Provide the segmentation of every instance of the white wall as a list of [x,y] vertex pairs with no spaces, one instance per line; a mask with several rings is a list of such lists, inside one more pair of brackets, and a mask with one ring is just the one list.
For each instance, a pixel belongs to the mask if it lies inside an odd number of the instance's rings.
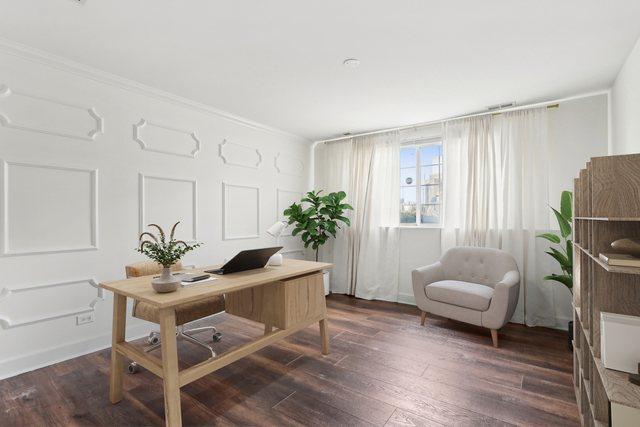
[[[573,191],[573,180],[591,157],[608,155],[608,98],[606,94],[572,100],[560,103],[560,107],[549,110],[549,131],[550,147],[549,170],[549,199],[552,206],[559,207],[561,191],[568,190]],[[571,300],[571,294],[565,287],[555,282],[546,282],[554,288],[556,318],[558,327],[563,328],[572,317]],[[550,212],[550,224],[557,231],[557,222]]]
[[565,190],[573,190],[573,179],[577,177],[579,171],[591,157],[607,155],[608,133],[607,117],[608,103],[607,93],[588,97],[576,99],[560,103],[558,108],[549,109],[549,125],[548,134],[550,142],[549,165],[549,199],[554,206],[559,204],[561,192]]
[[[591,157],[607,155],[608,134],[607,113],[607,94],[602,94],[563,102],[558,107],[549,110],[550,167],[549,174],[549,198],[553,206],[559,205],[560,195],[563,190],[573,190],[573,180]],[[441,256],[440,237],[440,228],[413,228],[403,227],[400,234],[399,290],[398,301],[414,304],[410,272],[413,268],[430,264],[438,260]],[[554,288],[556,320],[559,328],[564,328],[567,321],[571,319],[571,294],[562,286],[549,282]],[[551,225],[557,227],[555,220],[550,216]]]
[[612,105],[613,139],[612,143],[613,154],[627,154],[640,152],[640,41],[639,39],[634,48],[630,54],[618,75],[614,83],[612,91]]
[[[203,242],[204,246],[186,257],[185,263],[202,265],[220,262],[242,249],[275,244],[274,239],[264,234],[282,209],[309,187],[310,146],[306,140],[173,96],[57,58],[13,51],[11,55],[0,46],[0,157],[3,167],[0,177],[0,297],[0,378],[110,345],[112,296],[96,288],[98,282],[123,278],[125,264],[144,259],[135,251],[137,236],[146,223],[156,221],[168,228],[174,220],[183,220],[178,234],[185,239]],[[129,319],[128,336],[141,336],[154,326],[145,322]],[[292,257],[301,255],[298,238],[284,237],[282,241]],[[76,314],[93,313],[95,321],[76,327]],[[227,195],[223,204],[223,184]]]
[[411,279],[411,272],[413,269],[431,264],[439,260],[441,256],[440,228],[430,227],[402,227],[400,231],[399,266],[399,286],[398,301],[410,304],[415,304]]

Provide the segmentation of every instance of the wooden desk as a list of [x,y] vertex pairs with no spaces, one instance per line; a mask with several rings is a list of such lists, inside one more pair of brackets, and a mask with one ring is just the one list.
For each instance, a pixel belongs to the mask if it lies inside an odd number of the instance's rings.
[[[180,387],[194,381],[314,323],[319,321],[322,353],[329,354],[325,297],[321,270],[331,268],[332,264],[286,259],[283,265],[221,276],[217,280],[179,289],[175,292],[163,294],[156,293],[151,286],[152,275],[99,284],[102,288],[112,291],[114,295],[110,383],[110,402],[116,403],[123,399],[124,358],[130,358],[164,380],[165,419],[168,426],[181,426]],[[225,295],[227,313],[264,323],[265,327],[264,336],[183,370],[179,370],[177,354],[175,308],[183,304],[221,294]],[[146,302],[158,307],[161,340],[162,359],[147,353],[125,341],[126,317],[126,297]],[[212,266],[192,271],[196,272],[216,267]]]

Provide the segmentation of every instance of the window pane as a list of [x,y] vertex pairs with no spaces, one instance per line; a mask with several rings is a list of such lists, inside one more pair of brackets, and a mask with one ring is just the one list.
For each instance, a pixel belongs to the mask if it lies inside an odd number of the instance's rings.
[[400,185],[403,186],[412,185],[416,186],[416,168],[415,166],[413,167],[401,168],[400,171]]
[[416,186],[410,186],[408,187],[402,187],[400,197],[400,223],[416,223]]
[[441,189],[440,185],[422,185],[421,188],[421,202],[428,204],[436,204],[441,202]]
[[437,224],[441,221],[439,219],[440,217],[440,204],[423,204],[421,207],[421,223]]
[[440,171],[440,165],[436,166],[422,166],[421,169],[422,176],[421,179],[421,184],[440,184],[440,178],[441,180]]
[[438,164],[441,163],[441,144],[430,144],[420,148],[421,152],[421,164],[424,165]]
[[401,148],[400,153],[400,168],[407,167],[416,167],[416,147],[407,147],[405,148]]

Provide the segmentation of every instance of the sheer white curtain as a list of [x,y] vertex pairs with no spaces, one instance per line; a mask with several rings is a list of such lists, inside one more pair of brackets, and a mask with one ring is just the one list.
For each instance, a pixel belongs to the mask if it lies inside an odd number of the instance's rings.
[[541,278],[553,269],[545,252],[547,245],[535,235],[549,228],[547,108],[514,111],[495,116],[481,116],[446,122],[444,129],[444,196],[442,250],[458,245],[481,246],[499,248],[511,253],[516,259],[522,276],[520,298],[514,319],[529,325],[555,326],[555,303],[552,285]]
[[347,194],[347,202],[355,208],[348,216],[351,220],[351,227],[343,227],[335,238],[321,249],[321,259],[335,264],[331,276],[331,288],[333,292],[344,293],[367,299],[397,300],[398,280],[399,233],[398,229],[399,177],[399,145],[397,132],[356,137],[344,141],[321,143],[315,149],[315,188],[328,192],[344,190]]

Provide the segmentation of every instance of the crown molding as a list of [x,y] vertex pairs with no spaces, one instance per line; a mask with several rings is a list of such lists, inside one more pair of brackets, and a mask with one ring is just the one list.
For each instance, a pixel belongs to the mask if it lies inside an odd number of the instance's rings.
[[0,53],[16,56],[30,61],[40,63],[59,70],[67,72],[105,84],[117,87],[131,92],[148,96],[167,102],[221,118],[248,128],[291,138],[300,143],[311,144],[310,140],[301,136],[247,119],[190,99],[132,80],[50,53],[0,37]]

